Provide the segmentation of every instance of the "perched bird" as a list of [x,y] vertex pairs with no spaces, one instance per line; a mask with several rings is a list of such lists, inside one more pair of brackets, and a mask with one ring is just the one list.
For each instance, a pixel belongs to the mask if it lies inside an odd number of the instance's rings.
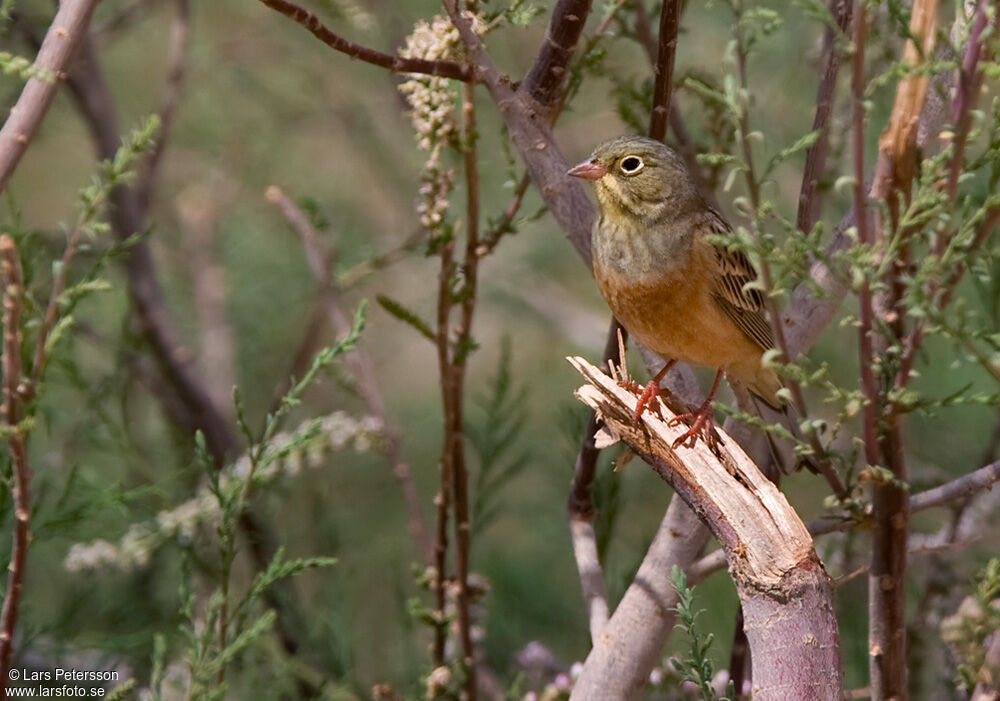
[[636,419],[657,393],[662,376],[677,360],[718,369],[710,394],[698,409],[679,418],[692,422],[688,432],[676,442],[693,444],[699,434],[712,444],[712,403],[723,373],[742,384],[769,405],[780,410],[778,391],[783,386],[776,374],[762,364],[762,355],[774,345],[761,291],[748,286],[758,275],[745,253],[710,243],[705,236],[731,232],[725,220],[704,201],[682,159],[666,145],[646,137],[625,136],[600,144],[589,158],[571,169],[567,174],[594,182],[600,213],[592,232],[593,271],[601,292],[618,321],[639,341],[668,362],[644,390],[636,409]]

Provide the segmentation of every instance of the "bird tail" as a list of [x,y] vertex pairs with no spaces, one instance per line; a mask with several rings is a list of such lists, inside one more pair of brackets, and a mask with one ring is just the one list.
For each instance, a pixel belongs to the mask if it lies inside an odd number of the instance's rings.
[[[797,442],[805,442],[799,427],[799,415],[795,407],[789,404],[776,407],[755,392],[751,391],[750,395],[754,409],[759,418],[767,425],[779,424],[789,431]],[[804,467],[814,474],[820,474],[819,468],[814,458],[810,455],[801,455],[789,450],[787,445],[779,446],[772,432],[765,429],[764,433],[774,462],[782,473],[789,474],[798,471]]]

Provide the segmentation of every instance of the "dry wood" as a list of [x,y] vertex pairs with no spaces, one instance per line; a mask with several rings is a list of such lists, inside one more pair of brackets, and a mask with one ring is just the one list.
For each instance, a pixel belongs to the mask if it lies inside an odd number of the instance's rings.
[[[838,630],[831,600],[830,581],[816,556],[808,530],[777,487],[771,483],[729,435],[720,430],[723,445],[717,456],[702,440],[693,447],[670,447],[686,428],[667,425],[673,414],[660,402],[664,420],[646,413],[640,425],[632,420],[636,397],[581,357],[569,361],[589,382],[577,390],[577,396],[601,416],[609,432],[626,443],[666,480],[702,520],[724,548],[744,610],[747,636],[751,647],[755,699],[840,698],[842,686]],[[588,699],[578,685],[573,698]]]

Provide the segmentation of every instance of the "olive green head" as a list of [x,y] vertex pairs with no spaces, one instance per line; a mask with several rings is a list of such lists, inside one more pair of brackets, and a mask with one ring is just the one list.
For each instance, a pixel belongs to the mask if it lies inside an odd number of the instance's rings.
[[595,149],[589,158],[569,171],[569,175],[593,181],[603,216],[630,216],[647,221],[655,221],[667,215],[676,215],[698,204],[699,198],[694,182],[683,161],[673,150],[656,140],[635,136],[624,136],[604,142]]

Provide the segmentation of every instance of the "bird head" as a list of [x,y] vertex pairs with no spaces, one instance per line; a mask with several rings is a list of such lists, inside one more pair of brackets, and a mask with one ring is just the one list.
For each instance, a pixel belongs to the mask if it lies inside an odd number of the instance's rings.
[[596,148],[589,158],[568,171],[568,175],[592,181],[604,216],[625,215],[648,221],[658,219],[665,214],[677,212],[698,201],[697,190],[691,176],[682,160],[673,150],[656,140],[635,136],[624,136],[604,142]]

